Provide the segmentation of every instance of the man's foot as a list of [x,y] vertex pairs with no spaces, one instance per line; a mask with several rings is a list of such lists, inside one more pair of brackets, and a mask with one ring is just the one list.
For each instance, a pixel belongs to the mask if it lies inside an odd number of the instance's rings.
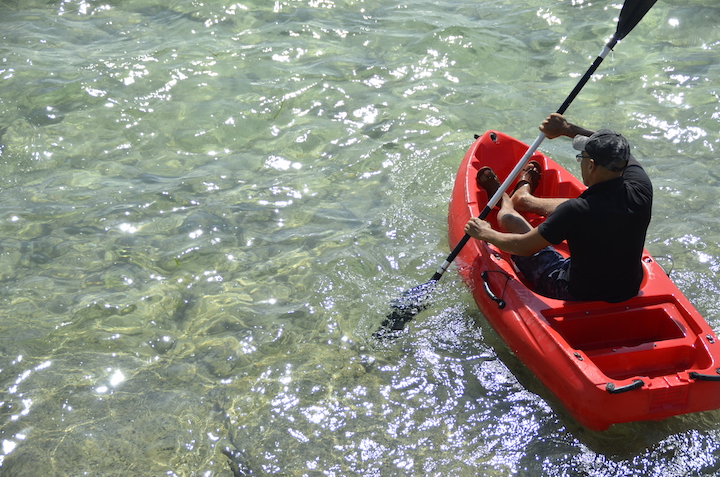
[[538,186],[542,173],[540,165],[537,161],[530,161],[521,171],[520,178],[513,191],[510,195],[513,196],[518,192],[525,194],[533,194]]
[[[499,179],[493,170],[488,166],[484,166],[479,169],[477,173],[476,179],[478,187],[483,189],[487,192],[488,200],[490,200],[501,186]],[[498,202],[498,206],[499,204],[501,201]]]

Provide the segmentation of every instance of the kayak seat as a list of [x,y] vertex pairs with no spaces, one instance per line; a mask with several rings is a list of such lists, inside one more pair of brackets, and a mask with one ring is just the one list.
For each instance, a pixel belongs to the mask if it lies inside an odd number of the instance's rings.
[[706,348],[695,343],[699,338],[689,331],[687,324],[680,311],[672,302],[630,307],[623,306],[597,307],[565,313],[563,309],[555,310],[547,317],[549,325],[562,336],[573,349],[583,353],[608,377],[614,379],[624,379],[635,376],[645,376],[652,377],[676,373],[689,368],[705,368],[711,361]]
[[695,341],[691,335],[682,339],[641,344],[633,347],[608,348],[595,350],[585,353],[607,377],[616,380],[621,380],[633,377],[652,377],[671,375],[695,367],[698,351],[694,346]]

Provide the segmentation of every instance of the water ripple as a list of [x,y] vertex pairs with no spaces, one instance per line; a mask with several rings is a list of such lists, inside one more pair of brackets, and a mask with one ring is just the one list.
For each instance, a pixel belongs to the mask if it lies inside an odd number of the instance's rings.
[[[222,3],[67,0],[60,2],[3,2],[0,6],[0,81],[4,90],[0,103],[0,329],[0,465],[3,475],[114,473],[120,468],[133,475],[227,475],[234,469],[252,469],[255,474],[340,475],[650,475],[715,475],[717,468],[717,412],[590,433],[577,425],[487,326],[458,277],[450,272],[439,285],[433,306],[418,316],[394,344],[374,344],[369,338],[397,294],[429,277],[446,254],[447,199],[458,162],[476,132],[497,128],[527,140],[541,119],[562,101],[612,31],[617,8],[585,2],[389,2],[334,0]],[[673,256],[675,281],[715,328],[719,325],[715,274],[720,267],[717,210],[718,95],[716,91],[717,7],[699,0],[681,7],[658,4],[605,63],[568,112],[574,121],[624,130],[656,183],[655,213],[647,244],[653,254]],[[575,164],[567,148],[552,142],[545,147],[570,169]]]

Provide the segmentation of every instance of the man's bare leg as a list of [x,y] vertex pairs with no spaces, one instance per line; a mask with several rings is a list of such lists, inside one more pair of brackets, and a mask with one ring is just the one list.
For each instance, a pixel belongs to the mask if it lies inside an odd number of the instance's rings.
[[530,187],[527,183],[516,189],[511,198],[514,205],[515,210],[522,212],[531,213],[542,216],[547,216],[551,213],[562,203],[568,200],[567,198],[543,198],[534,196],[530,192]]
[[[520,184],[513,192],[512,198],[505,192],[499,203],[498,224],[503,231],[513,233],[526,233],[533,228],[519,212],[528,212],[543,216],[549,215],[561,203],[568,199],[544,198],[535,197],[532,193],[537,186],[540,176],[538,163],[533,161],[524,169],[520,179]],[[478,171],[477,180],[478,186],[485,189],[489,197],[493,195],[501,185],[495,173],[488,167],[483,167]]]
[[499,227],[505,232],[523,234],[529,232],[532,228],[528,221],[515,209],[513,200],[504,192],[500,208],[497,215]]
[[545,198],[540,198],[533,195],[541,179],[542,171],[540,164],[536,161],[530,161],[523,169],[519,179],[518,184],[512,194],[512,199],[515,209],[520,212],[528,212],[543,216],[546,216],[553,212],[558,205],[567,199]]

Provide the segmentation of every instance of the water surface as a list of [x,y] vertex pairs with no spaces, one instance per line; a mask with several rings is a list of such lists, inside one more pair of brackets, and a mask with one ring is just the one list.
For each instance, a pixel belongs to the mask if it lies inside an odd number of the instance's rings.
[[[232,476],[229,455],[256,475],[386,475],[711,476],[720,473],[720,412],[706,412],[653,423],[633,423],[595,434],[576,424],[489,328],[453,269],[445,275],[431,306],[391,345],[378,346],[369,338],[399,293],[428,279],[447,254],[446,212],[455,171],[474,134],[494,128],[531,142],[543,117],[557,109],[613,32],[620,5],[578,1],[399,2],[323,0],[234,2],[65,1],[5,1],[0,4],[0,462],[2,476],[72,475],[121,476]],[[720,263],[719,92],[720,7],[712,0],[660,1],[609,57],[566,114],[575,123],[624,131],[655,182],[655,207],[647,245],[653,255],[672,257],[674,280],[716,331],[720,328],[720,301],[716,276]],[[577,168],[568,141],[545,141],[542,149],[570,170]]]

